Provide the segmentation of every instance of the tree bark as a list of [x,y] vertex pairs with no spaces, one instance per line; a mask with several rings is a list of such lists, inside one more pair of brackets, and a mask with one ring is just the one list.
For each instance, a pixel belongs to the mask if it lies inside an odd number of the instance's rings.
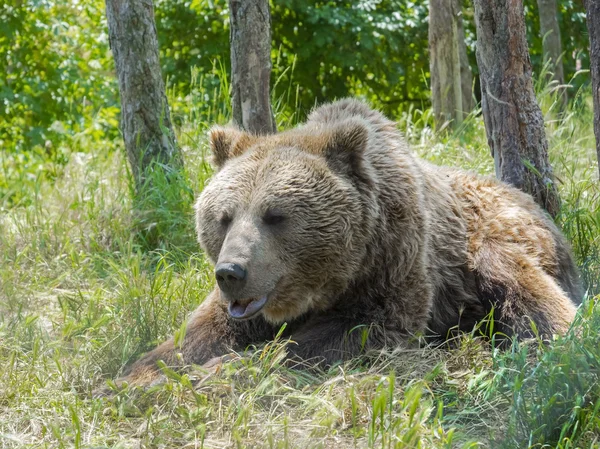
[[126,149],[134,178],[138,195],[142,193],[149,171],[158,163],[163,167],[177,169],[182,166],[182,158],[174,136],[159,60],[159,53],[152,0],[106,0],[106,9],[109,32],[110,45],[115,62],[119,85],[121,105],[121,126]]
[[461,80],[462,102],[462,108],[464,115],[468,115],[473,109],[475,105],[473,94],[473,76],[468,57],[467,50],[464,27],[461,0],[453,0],[454,4],[454,11],[457,17],[457,39],[459,50]]
[[271,32],[269,0],[229,0],[230,14],[231,71],[232,81],[232,109],[234,122],[247,131],[256,134],[266,134],[276,132],[276,125],[270,102],[271,46]]
[[[564,72],[562,58],[562,49],[560,29],[557,16],[558,12],[556,0],[537,0],[540,20],[541,33],[543,38],[543,42],[544,62],[550,61],[550,66],[553,73],[552,78],[560,85],[565,85]],[[562,102],[564,106],[567,99],[566,92],[563,88],[561,94]]]
[[590,40],[590,62],[594,110],[594,129],[596,140],[596,147],[599,169],[600,173],[600,0],[587,0],[587,24]]
[[536,100],[532,80],[530,59],[527,44],[522,0],[474,0],[477,35],[477,58],[480,74],[482,97],[482,108],[488,141],[495,161],[496,176],[528,193],[554,217],[559,212],[560,202],[548,156],[548,147],[542,114]]
[[432,101],[436,125],[438,129],[450,120],[455,127],[461,123],[463,118],[460,53],[458,42],[458,22],[454,7],[455,1],[441,0],[430,0],[429,7],[429,43]]

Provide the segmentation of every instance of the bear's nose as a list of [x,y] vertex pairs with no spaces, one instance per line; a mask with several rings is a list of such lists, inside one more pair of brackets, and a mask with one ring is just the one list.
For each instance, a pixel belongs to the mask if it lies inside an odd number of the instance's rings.
[[245,282],[247,273],[245,268],[235,263],[219,263],[215,268],[216,280],[221,290],[225,293],[233,293],[241,289]]

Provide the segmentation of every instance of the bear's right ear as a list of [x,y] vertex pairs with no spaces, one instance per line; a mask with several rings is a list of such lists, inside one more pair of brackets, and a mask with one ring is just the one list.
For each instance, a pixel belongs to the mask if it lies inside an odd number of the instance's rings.
[[229,127],[213,126],[209,132],[209,143],[212,154],[212,162],[216,169],[221,169],[225,162],[232,157],[232,150],[235,142],[241,136],[242,132],[234,128]]
[[208,139],[210,146],[210,150],[212,154],[212,162],[216,169],[220,170],[227,161],[233,157],[238,156],[243,153],[251,142],[251,136],[240,130],[232,127],[213,126],[208,133]]
[[215,168],[219,170],[223,167],[228,160],[241,155],[257,141],[257,136],[252,135],[233,127],[229,127],[213,126],[209,132],[209,143],[212,154],[212,162]]

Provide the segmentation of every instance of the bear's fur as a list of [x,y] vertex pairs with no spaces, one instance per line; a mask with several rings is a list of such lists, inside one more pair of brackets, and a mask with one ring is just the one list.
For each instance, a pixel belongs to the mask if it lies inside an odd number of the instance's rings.
[[[582,287],[567,243],[549,217],[527,195],[496,180],[455,169],[436,166],[414,157],[392,122],[357,100],[346,99],[319,107],[311,113],[305,125],[272,136],[254,136],[232,128],[214,128],[209,136],[217,172],[200,196],[196,204],[198,240],[213,263],[222,267],[237,266],[246,271],[243,280],[220,277],[228,292],[217,287],[191,316],[182,346],[176,349],[172,338],[134,364],[125,380],[140,384],[150,383],[157,375],[156,361],[163,360],[167,365],[200,364],[225,353],[272,339],[282,323],[287,322],[286,332],[296,344],[287,347],[294,357],[328,363],[351,358],[366,349],[403,346],[416,334],[446,338],[451,329],[469,330],[494,310],[494,330],[520,337],[532,336],[531,320],[544,338],[567,331],[582,297]],[[232,316],[254,315],[243,321]]]

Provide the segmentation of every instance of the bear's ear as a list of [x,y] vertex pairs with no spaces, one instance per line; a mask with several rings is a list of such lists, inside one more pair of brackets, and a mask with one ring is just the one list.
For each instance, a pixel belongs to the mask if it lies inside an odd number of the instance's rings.
[[349,119],[339,124],[331,130],[328,140],[325,146],[324,154],[328,164],[334,172],[343,173],[352,176],[358,176],[362,179],[364,164],[364,152],[368,144],[369,131],[365,123],[356,119]]
[[238,139],[241,134],[239,130],[232,128],[227,128],[219,126],[213,126],[209,132],[209,143],[213,158],[212,161],[215,168],[220,169],[231,156],[233,144]]

